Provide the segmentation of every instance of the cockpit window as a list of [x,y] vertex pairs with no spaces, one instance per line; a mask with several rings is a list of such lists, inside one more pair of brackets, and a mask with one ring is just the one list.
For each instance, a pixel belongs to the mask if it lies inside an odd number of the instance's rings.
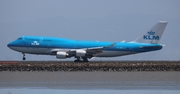
[[22,38],[18,38],[17,40],[22,40]]

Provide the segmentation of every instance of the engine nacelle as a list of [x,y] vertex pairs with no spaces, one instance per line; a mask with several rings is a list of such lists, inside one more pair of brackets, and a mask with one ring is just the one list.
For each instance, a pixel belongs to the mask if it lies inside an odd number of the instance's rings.
[[80,57],[85,56],[86,56],[86,51],[82,50],[76,50],[76,56]]
[[68,53],[66,52],[57,52],[56,57],[56,58],[61,59],[65,59],[68,55]]

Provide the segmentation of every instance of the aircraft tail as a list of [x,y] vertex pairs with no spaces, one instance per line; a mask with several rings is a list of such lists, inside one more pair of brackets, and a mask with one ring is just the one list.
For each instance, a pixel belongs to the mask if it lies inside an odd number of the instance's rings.
[[168,22],[166,21],[160,21],[156,24],[151,28],[150,28],[148,32],[142,36],[141,36],[132,42],[148,43],[154,43],[155,44],[159,42],[163,33]]

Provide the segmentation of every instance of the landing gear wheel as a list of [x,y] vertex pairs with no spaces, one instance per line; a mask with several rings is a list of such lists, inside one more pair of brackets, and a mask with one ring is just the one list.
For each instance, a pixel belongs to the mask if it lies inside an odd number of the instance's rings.
[[[89,62],[87,58],[88,57],[74,57],[78,59],[74,60],[74,62]],[[82,61],[80,60],[83,59]]]
[[82,58],[83,60],[83,62],[89,62],[87,58]]
[[78,59],[74,60],[74,62],[82,62],[80,59],[80,57],[74,57]]
[[23,56],[23,60],[26,60],[25,56],[24,58]]
[[74,62],[83,62],[80,60],[74,60]]

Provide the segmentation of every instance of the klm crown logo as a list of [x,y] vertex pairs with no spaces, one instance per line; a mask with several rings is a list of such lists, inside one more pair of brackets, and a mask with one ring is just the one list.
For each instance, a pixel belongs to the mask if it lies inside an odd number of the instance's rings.
[[33,41],[34,42],[30,44],[32,45],[39,45],[38,41]]
[[152,30],[148,32],[148,35],[154,35],[156,33],[152,31]]
[[147,31],[148,35],[144,35],[143,38],[143,39],[148,40],[159,40],[160,39],[158,35],[157,37],[155,34],[157,32],[153,32],[152,30],[148,32]]

